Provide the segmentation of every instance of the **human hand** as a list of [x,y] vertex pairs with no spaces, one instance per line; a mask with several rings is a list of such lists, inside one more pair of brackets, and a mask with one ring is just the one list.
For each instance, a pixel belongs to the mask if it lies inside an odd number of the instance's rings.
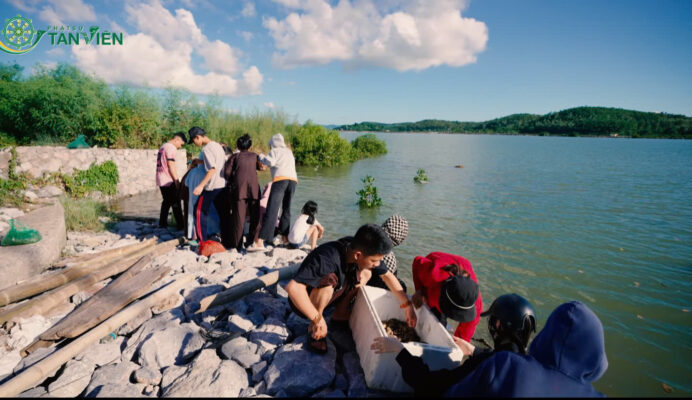
[[420,308],[425,301],[427,300],[421,291],[416,291],[412,297],[411,300],[415,308]]
[[462,339],[455,336],[453,336],[454,343],[461,349],[462,353],[466,356],[471,356],[475,350],[475,346],[468,342]]
[[328,330],[327,325],[323,317],[321,315],[317,323],[311,322],[309,328],[312,333],[313,339],[318,340],[326,337]]
[[404,309],[406,317],[406,321],[409,327],[414,328],[416,327],[417,321],[417,316],[413,307],[414,306],[410,304]]
[[371,346],[371,350],[374,350],[376,354],[390,353],[394,352],[398,353],[400,351],[404,348],[403,344],[397,339],[392,337],[376,337],[373,342]]
[[203,191],[203,187],[202,185],[198,185],[194,190],[193,193],[195,196],[199,196],[201,195]]

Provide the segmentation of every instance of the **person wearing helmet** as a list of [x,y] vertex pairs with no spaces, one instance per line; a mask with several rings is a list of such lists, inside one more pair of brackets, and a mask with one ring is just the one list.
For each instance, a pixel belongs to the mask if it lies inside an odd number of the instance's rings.
[[475,370],[477,366],[497,352],[502,351],[508,351],[520,354],[525,354],[531,334],[536,331],[536,319],[533,307],[527,300],[516,294],[505,294],[497,298],[491,305],[489,309],[480,315],[489,316],[488,323],[488,328],[494,343],[494,349],[479,348],[460,338],[453,337],[454,341],[460,348],[465,356],[469,356],[460,366],[451,370],[447,369],[431,371],[421,358],[412,356],[396,338],[376,338],[371,347],[377,354],[398,351],[396,359],[402,369],[402,376],[405,382],[412,387],[417,395],[426,395],[434,397],[442,396],[446,390],[463,379]]
[[415,257],[412,266],[413,279],[416,291],[410,300],[416,308],[420,307],[424,301],[438,318],[442,324],[446,326],[448,317],[459,322],[454,336],[470,341],[480,320],[480,315],[482,311],[482,299],[477,279],[470,261],[457,255],[440,252],[433,252],[424,257],[420,256]]

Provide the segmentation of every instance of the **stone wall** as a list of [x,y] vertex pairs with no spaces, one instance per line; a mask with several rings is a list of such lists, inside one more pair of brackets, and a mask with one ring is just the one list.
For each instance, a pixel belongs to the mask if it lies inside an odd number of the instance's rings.
[[[126,196],[157,189],[155,178],[157,150],[108,149],[104,148],[74,149],[68,149],[64,147],[44,146],[21,146],[17,149],[18,163],[17,172],[26,172],[35,177],[40,177],[43,173],[59,172],[71,174],[74,169],[83,170],[88,169],[93,163],[100,164],[109,160],[113,161],[117,166],[120,178],[117,190],[117,196]],[[180,149],[177,154],[176,163],[179,177],[182,177],[186,170],[186,153],[184,149]],[[9,160],[9,149],[3,149],[0,153],[0,167],[3,176],[7,176],[7,160]]]

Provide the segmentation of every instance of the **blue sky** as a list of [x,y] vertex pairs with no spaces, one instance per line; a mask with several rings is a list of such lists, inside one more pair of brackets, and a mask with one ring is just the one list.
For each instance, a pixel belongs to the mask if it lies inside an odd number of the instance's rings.
[[515,113],[545,113],[582,105],[615,107],[692,115],[692,2],[683,0],[572,1],[462,0],[287,0],[165,1],[8,0],[3,3],[4,19],[20,13],[32,19],[37,30],[52,25],[98,25],[103,29],[125,32],[124,46],[53,46],[44,38],[37,48],[23,55],[0,54],[0,62],[17,62],[30,69],[38,63],[68,62],[111,83],[127,83],[154,88],[177,85],[198,94],[202,100],[213,91],[222,94],[226,108],[241,111],[271,108],[280,109],[302,122],[308,119],[325,124],[343,124],[363,121],[402,122],[431,118],[453,120],[480,121]]

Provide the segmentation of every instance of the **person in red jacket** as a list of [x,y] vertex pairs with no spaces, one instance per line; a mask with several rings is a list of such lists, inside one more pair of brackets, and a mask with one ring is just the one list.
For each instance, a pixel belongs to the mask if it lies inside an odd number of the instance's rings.
[[450,318],[460,323],[453,335],[469,342],[473,336],[482,311],[482,299],[478,284],[478,280],[469,261],[461,256],[440,252],[433,252],[424,257],[420,256],[415,257],[412,267],[413,280],[416,290],[412,298],[413,305],[418,309],[424,301],[444,326],[446,323],[446,318]]

